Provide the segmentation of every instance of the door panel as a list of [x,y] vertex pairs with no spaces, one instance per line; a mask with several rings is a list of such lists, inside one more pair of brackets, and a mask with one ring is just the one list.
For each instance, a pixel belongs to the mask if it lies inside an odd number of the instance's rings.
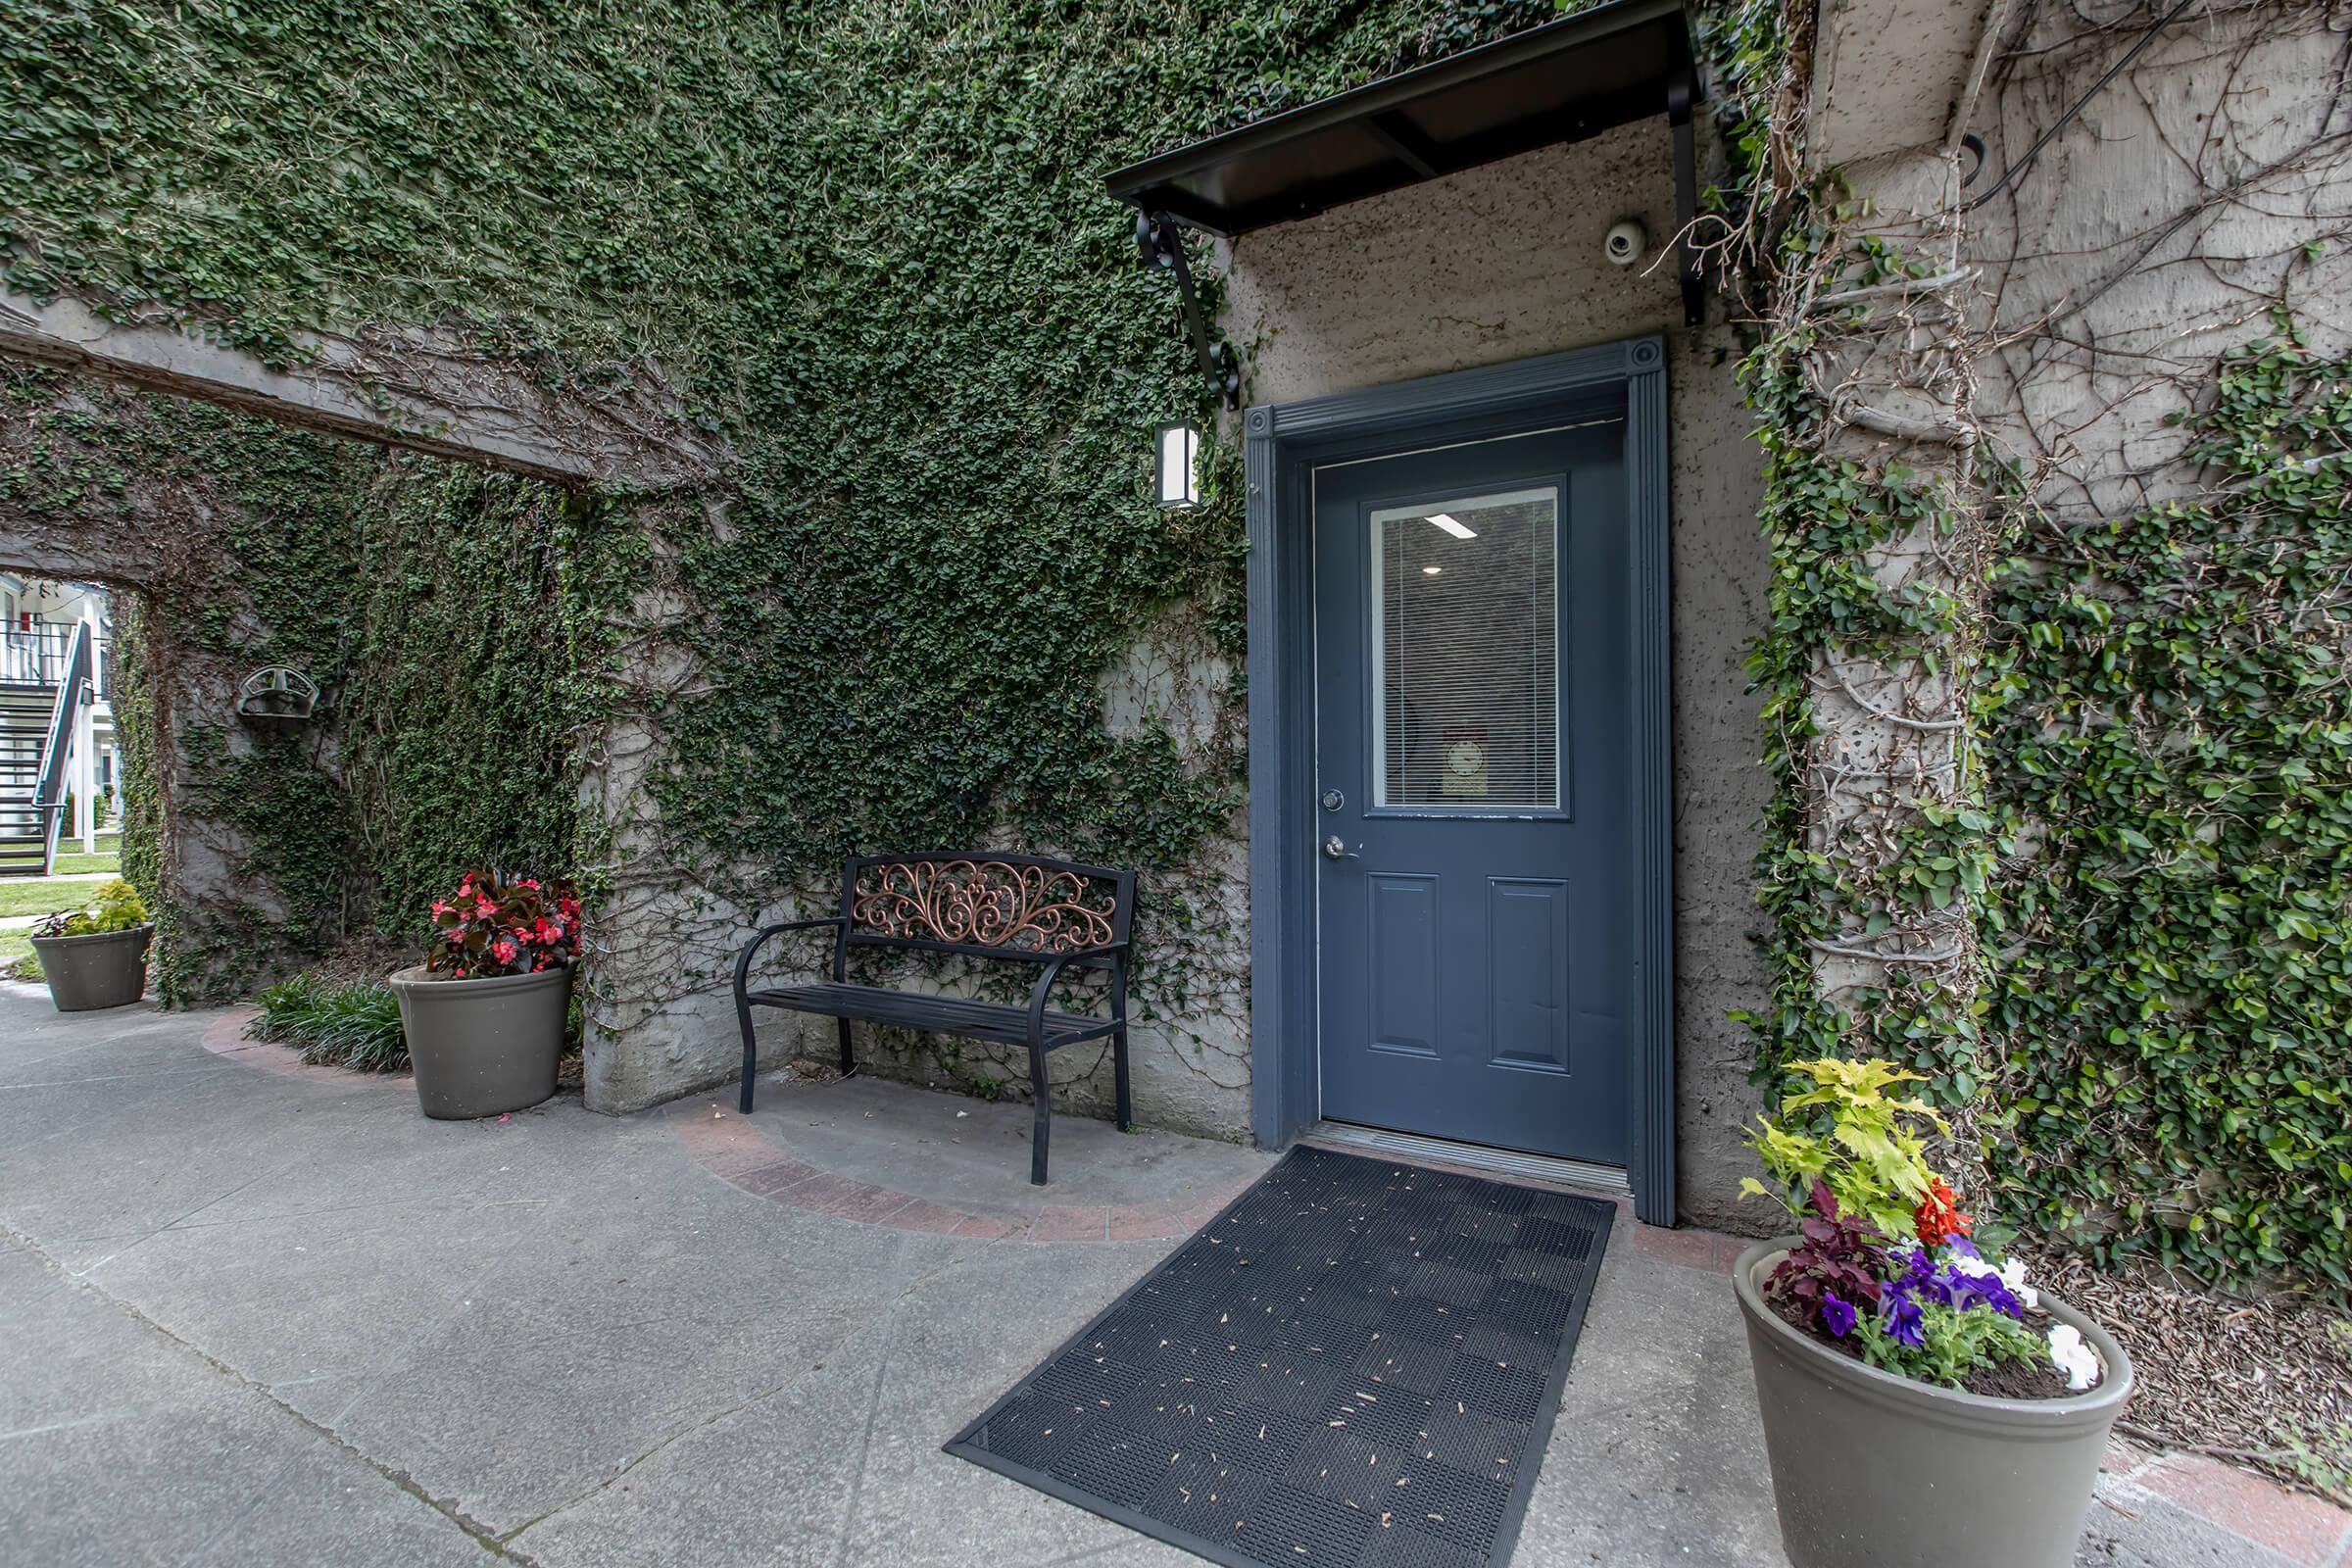
[[1330,1118],[1613,1164],[1626,1160],[1625,911],[1629,614],[1622,424],[1613,422],[1325,467],[1315,473],[1319,971],[1322,1113]]
[[1494,1064],[1562,1072],[1570,1069],[1566,986],[1569,944],[1568,883],[1558,880],[1490,878],[1488,884],[1489,993],[1494,1027],[1489,1041]]
[[1376,874],[1367,878],[1370,900],[1370,974],[1374,1007],[1370,1045],[1375,1049],[1436,1056],[1439,1038],[1439,890],[1435,877]]

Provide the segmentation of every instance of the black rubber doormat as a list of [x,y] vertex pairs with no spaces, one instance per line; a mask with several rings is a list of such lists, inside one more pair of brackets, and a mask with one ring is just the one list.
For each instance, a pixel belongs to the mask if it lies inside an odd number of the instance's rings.
[[1298,1149],[946,1446],[948,1451],[1230,1568],[1489,1568],[1508,1561],[1531,1494],[1614,1215],[1610,1203],[1315,1149]]

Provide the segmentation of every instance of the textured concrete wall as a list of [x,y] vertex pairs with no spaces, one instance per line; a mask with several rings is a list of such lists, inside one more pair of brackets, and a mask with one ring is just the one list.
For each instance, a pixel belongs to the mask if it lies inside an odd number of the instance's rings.
[[1760,465],[1731,368],[1740,349],[1728,329],[1685,330],[1672,267],[1617,269],[1602,260],[1603,235],[1621,218],[1642,220],[1655,253],[1674,233],[1670,148],[1663,120],[1484,168],[1242,239],[1231,254],[1229,331],[1248,351],[1250,402],[1281,402],[1504,362],[1657,331],[1668,337],[1672,452],[1672,567],[1681,1203],[1688,1218],[1736,1225],[1737,1182],[1748,1165],[1739,1135],[1758,1102],[1746,1075],[1753,1053],[1726,1011],[1759,1002],[1763,981],[1746,935],[1754,923],[1749,864],[1767,787],[1757,762],[1761,727],[1740,667],[1746,642],[1760,626],[1767,565],[1755,519]]
[[2321,353],[2344,352],[2352,332],[2352,143],[2345,135],[2342,105],[2343,9],[2277,1],[2198,12],[2155,40],[2003,189],[1998,177],[2142,35],[2141,18],[2096,29],[2066,14],[2039,15],[2016,37],[1970,125],[1988,145],[1967,241],[1985,316],[2001,350],[1979,361],[1977,413],[2033,479],[2037,503],[2068,518],[2110,515],[2196,489],[2202,477],[2178,460],[2182,438],[2167,421],[2195,398],[2220,353],[2270,333],[2269,311],[2285,304]]

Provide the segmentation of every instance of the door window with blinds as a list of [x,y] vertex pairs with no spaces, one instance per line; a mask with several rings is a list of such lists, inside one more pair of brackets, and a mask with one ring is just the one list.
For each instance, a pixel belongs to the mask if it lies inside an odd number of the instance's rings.
[[1450,810],[1550,810],[1562,807],[1559,745],[1557,585],[1559,492],[1548,487],[1474,496],[1419,507],[1376,510],[1370,514],[1375,807]]

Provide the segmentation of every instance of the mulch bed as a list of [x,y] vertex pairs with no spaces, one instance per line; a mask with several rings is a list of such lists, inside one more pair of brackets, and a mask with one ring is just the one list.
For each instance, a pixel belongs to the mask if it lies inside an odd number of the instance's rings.
[[[2139,1384],[2118,1429],[2136,1440],[2235,1461],[2350,1505],[2344,1473],[2352,1464],[2345,1429],[2352,1420],[2352,1318],[2336,1307],[2292,1295],[2254,1300],[2218,1297],[2188,1282],[2152,1272],[2125,1275],[2098,1271],[2078,1259],[2036,1255],[2014,1248],[2026,1259],[2032,1281],[2089,1314],[2111,1332],[2132,1357]],[[2295,1441],[2318,1452],[2320,1463],[2297,1458]]]

